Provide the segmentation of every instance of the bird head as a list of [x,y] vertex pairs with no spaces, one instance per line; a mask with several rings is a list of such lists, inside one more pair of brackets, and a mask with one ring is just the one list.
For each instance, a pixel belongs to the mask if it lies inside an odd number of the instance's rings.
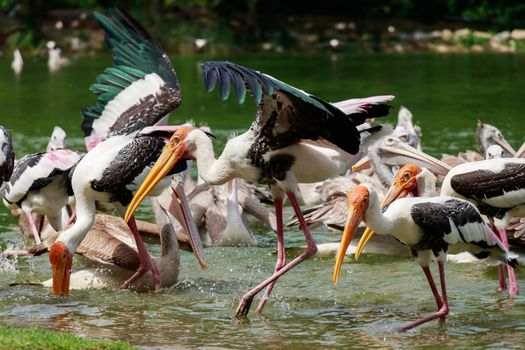
[[51,245],[49,252],[49,256],[52,269],[52,294],[54,295],[67,297],[69,294],[69,287],[73,256],[66,244],[58,241]]
[[397,173],[391,186],[387,192],[381,204],[382,207],[384,207],[392,202],[398,198],[405,197],[409,194],[416,196],[417,194],[417,175],[422,172],[422,168],[416,165],[412,164],[407,164],[400,169]]
[[[385,208],[397,199],[405,197],[412,193],[413,197],[418,195],[418,185],[417,183],[418,175],[422,173],[423,169],[417,165],[411,164],[407,164],[400,169],[397,173],[391,186],[388,190],[381,204],[381,208]],[[374,234],[374,231],[367,227],[364,232],[356,248],[354,256],[356,261],[358,260],[364,248]]]
[[188,159],[194,159],[192,154],[194,150],[194,142],[188,142],[188,137],[196,128],[189,125],[183,125],[177,129],[166,143],[162,152],[142,184],[137,191],[130,204],[129,205],[125,215],[125,221],[128,222],[130,218],[147,195],[151,192],[158,182],[162,180],[170,171],[174,166],[178,164],[183,158]]
[[366,219],[366,212],[369,206],[371,197],[371,193],[366,186],[359,185],[352,188],[347,194],[348,202],[348,214],[338,252],[336,258],[333,275],[333,283],[336,284],[339,277],[342,264],[346,251],[361,221]]

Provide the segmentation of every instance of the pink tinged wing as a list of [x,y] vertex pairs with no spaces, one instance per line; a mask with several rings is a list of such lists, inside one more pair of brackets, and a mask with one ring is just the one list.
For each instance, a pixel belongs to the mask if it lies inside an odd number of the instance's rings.
[[381,95],[379,96],[375,96],[364,98],[355,98],[341,101],[332,103],[332,105],[336,107],[348,115],[348,114],[361,113],[365,111],[369,106],[389,102],[393,100],[396,97],[392,95]]

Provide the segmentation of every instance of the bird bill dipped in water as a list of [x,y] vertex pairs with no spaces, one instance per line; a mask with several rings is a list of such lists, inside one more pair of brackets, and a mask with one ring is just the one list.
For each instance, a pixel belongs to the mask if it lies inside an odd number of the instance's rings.
[[[360,191],[355,193],[349,193],[348,201],[349,201],[348,217],[344,229],[342,238],[336,258],[333,275],[333,283],[336,284],[338,279],[346,251],[362,219],[365,219],[365,214],[368,207],[368,192]],[[398,198],[406,197],[410,194],[414,195],[417,187],[417,175],[423,170],[419,167],[412,164],[407,164],[398,172],[392,185],[387,192],[381,204],[382,209]],[[357,246],[354,256],[357,261],[367,243],[374,236],[374,231],[367,227],[364,232]]]
[[64,242],[55,242],[50,250],[50,254],[49,256],[52,268],[52,294],[58,296],[68,297],[69,293],[70,277],[71,273],[73,256]]

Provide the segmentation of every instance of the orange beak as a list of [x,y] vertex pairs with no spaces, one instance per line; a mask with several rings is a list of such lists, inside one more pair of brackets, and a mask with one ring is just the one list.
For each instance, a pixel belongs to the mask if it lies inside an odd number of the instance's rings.
[[[384,208],[396,200],[396,199],[405,197],[411,193],[415,194],[417,183],[417,174],[421,173],[421,168],[412,164],[407,164],[399,170],[391,186],[388,190],[380,206]],[[357,262],[366,245],[374,234],[374,231],[367,227],[364,232],[356,248],[354,257]]]
[[70,279],[72,264],[72,255],[66,245],[62,242],[56,242],[51,245],[49,254],[52,270],[52,295],[68,297],[69,293]]
[[363,199],[366,197],[368,201],[368,190],[363,186],[355,186],[348,194],[349,205],[348,214],[337,255],[333,273],[333,283],[337,284],[345,254],[357,230],[359,224],[363,218],[368,206],[368,202],[364,203]]
[[185,151],[184,138],[192,127],[184,126],[177,130],[166,144],[161,154],[148,175],[136,193],[128,207],[124,218],[125,222],[128,222],[130,218],[147,195],[151,192],[158,182],[162,180],[177,163],[183,158]]

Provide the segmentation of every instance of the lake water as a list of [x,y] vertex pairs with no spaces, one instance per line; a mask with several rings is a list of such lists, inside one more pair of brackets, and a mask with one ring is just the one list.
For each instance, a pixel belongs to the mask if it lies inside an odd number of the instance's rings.
[[[358,264],[346,262],[337,288],[331,282],[334,258],[312,258],[279,280],[262,317],[251,313],[247,320],[234,321],[231,316],[242,294],[271,273],[275,262],[275,234],[258,229],[258,247],[209,248],[206,253],[209,269],[202,271],[191,254],[181,253],[180,283],[157,294],[122,291],[73,291],[68,301],[51,297],[46,289],[28,286],[9,287],[9,282],[40,281],[50,277],[48,256],[0,261],[0,316],[4,324],[62,330],[85,336],[124,339],[141,346],[175,346],[179,347],[304,349],[316,346],[354,348],[456,347],[523,348],[525,344],[525,297],[510,298],[497,291],[497,270],[482,264],[447,264],[447,282],[451,312],[445,323],[432,322],[407,333],[396,333],[396,328],[434,310],[434,301],[419,267],[410,259],[365,255]],[[386,120],[395,121],[399,105],[408,106],[423,131],[423,149],[434,155],[475,148],[474,133],[477,119],[498,126],[514,147],[518,148],[524,140],[521,118],[525,107],[525,56],[519,55],[378,55],[221,57],[260,70],[330,101],[381,94],[396,94],[392,116]],[[82,149],[79,109],[96,101],[87,88],[110,61],[110,56],[77,59],[69,66],[53,74],[48,73],[45,60],[26,59],[22,77],[15,78],[6,59],[0,60],[0,123],[12,130],[17,156],[42,150],[54,125],[61,125],[69,134],[72,148]],[[220,149],[230,132],[244,130],[251,122],[255,108],[251,100],[239,107],[233,101],[221,102],[216,93],[205,92],[198,68],[199,63],[212,58],[206,57],[172,57],[184,92],[184,103],[171,117],[172,124],[190,119],[207,123],[219,137],[216,144]],[[0,208],[0,245],[2,249],[32,243],[21,238],[16,222],[5,208]],[[289,230],[285,233],[289,259],[296,256],[305,242],[300,232]],[[314,234],[318,242],[338,241],[339,234],[318,229]],[[139,210],[139,217],[149,219],[147,206]],[[524,273],[518,270],[518,279],[523,285]],[[151,252],[158,253],[158,247],[152,245]]]

